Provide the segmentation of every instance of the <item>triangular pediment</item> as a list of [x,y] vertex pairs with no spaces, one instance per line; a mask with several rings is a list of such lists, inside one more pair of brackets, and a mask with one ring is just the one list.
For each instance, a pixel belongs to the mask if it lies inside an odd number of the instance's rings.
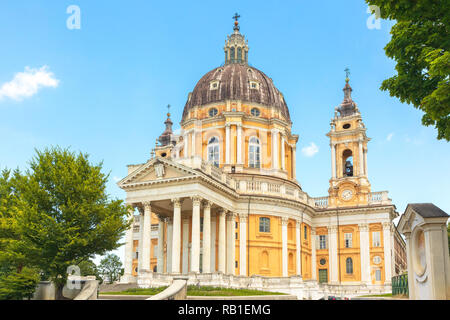
[[136,183],[155,182],[153,181],[170,180],[180,178],[191,177],[197,175],[195,171],[185,166],[163,158],[155,158],[146,163],[123,179],[118,183],[119,187],[130,184]]

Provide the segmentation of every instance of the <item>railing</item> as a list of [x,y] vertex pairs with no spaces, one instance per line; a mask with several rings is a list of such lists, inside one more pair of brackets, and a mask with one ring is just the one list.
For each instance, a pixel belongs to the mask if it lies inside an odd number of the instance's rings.
[[409,295],[408,286],[408,274],[403,274],[405,275],[401,275],[392,277],[392,294],[393,296],[398,295]]
[[372,192],[368,194],[368,204],[390,204],[391,202],[391,201],[388,197],[388,192],[386,191],[382,191],[378,192]]
[[325,197],[312,198],[314,201],[315,207],[323,208],[327,208],[328,206],[328,198],[327,196]]

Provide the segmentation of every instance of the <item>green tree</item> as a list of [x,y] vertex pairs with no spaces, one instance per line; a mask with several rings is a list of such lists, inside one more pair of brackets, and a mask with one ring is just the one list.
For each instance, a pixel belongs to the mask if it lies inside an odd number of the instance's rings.
[[23,300],[24,298],[31,299],[35,291],[40,278],[39,273],[35,269],[24,267],[19,272],[15,271],[4,273],[0,278],[0,300]]
[[423,111],[422,124],[428,126],[433,125],[438,130],[437,139],[444,139],[450,142],[450,55],[449,51],[450,43],[449,30],[450,8],[450,0],[423,0],[419,1],[401,0],[366,0],[367,4],[379,6],[381,18],[396,20],[396,24],[391,29],[391,40],[384,49],[388,57],[396,61],[396,67],[397,75],[383,81],[380,90],[389,91],[390,95],[399,98],[401,102],[406,102]]
[[89,259],[90,260],[85,260],[79,263],[78,265],[80,269],[80,272],[81,276],[96,276],[96,279],[99,280],[100,285],[103,281],[102,277],[101,277],[98,269],[96,265],[93,261]]
[[78,154],[57,147],[35,152],[36,156],[30,161],[30,168],[24,175],[15,170],[13,179],[9,179],[13,185],[10,195],[15,201],[9,215],[14,227],[13,233],[2,235],[8,243],[8,254],[14,255],[17,260],[23,259],[29,265],[40,270],[47,277],[55,283],[58,299],[62,299],[62,289],[67,280],[67,271],[68,267],[115,249],[122,245],[119,241],[129,226],[127,220],[128,210],[121,200],[109,200],[105,190],[108,176],[101,172],[102,164],[94,165],[90,163],[87,154]]
[[119,280],[120,275],[124,274],[123,273],[122,264],[119,257],[117,255],[113,254],[107,254],[100,262],[99,268],[101,273],[104,277],[110,284],[114,282],[115,281]]

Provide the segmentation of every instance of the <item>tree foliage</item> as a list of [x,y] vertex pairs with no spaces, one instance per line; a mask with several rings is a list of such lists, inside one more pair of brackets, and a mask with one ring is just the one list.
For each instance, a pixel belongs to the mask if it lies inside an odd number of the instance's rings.
[[366,0],[367,4],[379,6],[381,18],[396,20],[397,22],[391,29],[392,38],[385,48],[386,55],[397,62],[396,67],[397,75],[383,81],[381,89],[389,92],[391,96],[399,98],[401,102],[406,102],[423,111],[422,124],[428,126],[433,125],[438,130],[437,138],[450,141],[450,55],[449,51],[450,43],[449,31],[450,9],[450,0],[423,0],[419,1],[401,0]]
[[105,280],[107,279],[109,283],[113,283],[115,281],[119,280],[120,276],[123,272],[122,271],[122,264],[119,257],[117,255],[113,254],[108,254],[100,261],[99,270],[100,268],[100,273],[104,276]]
[[15,271],[3,273],[0,277],[0,300],[23,300],[24,298],[31,299],[35,291],[40,278],[39,273],[35,269],[24,267],[19,272]]
[[101,172],[102,164],[93,165],[89,162],[88,155],[80,153],[76,154],[68,150],[57,147],[35,152],[35,157],[30,162],[30,168],[23,174],[16,170],[12,178],[6,169],[0,180],[0,245],[4,251],[0,255],[0,265],[8,261],[19,266],[29,266],[40,270],[45,278],[52,280],[56,284],[59,298],[67,278],[67,268],[89,259],[96,255],[102,255],[123,245],[119,242],[128,226],[127,217],[129,213],[121,200],[109,200],[106,191],[107,176]]

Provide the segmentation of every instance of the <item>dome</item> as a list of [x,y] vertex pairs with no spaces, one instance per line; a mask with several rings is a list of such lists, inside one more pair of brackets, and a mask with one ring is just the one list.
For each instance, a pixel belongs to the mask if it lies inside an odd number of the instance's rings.
[[196,106],[202,106],[211,103],[229,100],[240,100],[245,103],[255,103],[277,108],[286,120],[290,122],[289,110],[280,91],[273,84],[272,79],[259,70],[244,63],[230,63],[223,66],[213,69],[202,77],[198,82],[189,97],[184,108],[182,121],[184,121],[190,109]]

